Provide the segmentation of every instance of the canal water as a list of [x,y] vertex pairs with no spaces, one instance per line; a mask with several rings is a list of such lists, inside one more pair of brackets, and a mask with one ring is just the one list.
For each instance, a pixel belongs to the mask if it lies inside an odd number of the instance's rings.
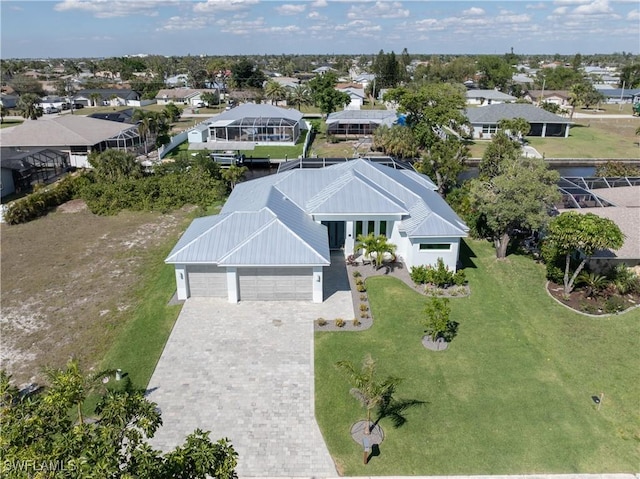
[[[596,170],[596,166],[581,166],[565,167],[553,166],[550,168],[559,172],[561,177],[589,177],[594,176]],[[458,177],[459,181],[464,181],[478,176],[478,167],[469,167]]]

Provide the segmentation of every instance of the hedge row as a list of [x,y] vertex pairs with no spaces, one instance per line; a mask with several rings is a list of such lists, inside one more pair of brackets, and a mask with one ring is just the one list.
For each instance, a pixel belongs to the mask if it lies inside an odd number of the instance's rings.
[[80,177],[76,176],[67,176],[54,184],[37,190],[25,197],[14,201],[8,204],[3,214],[5,221],[10,224],[15,224],[24,223],[45,215],[50,209],[55,207],[74,198],[76,191],[77,183]]

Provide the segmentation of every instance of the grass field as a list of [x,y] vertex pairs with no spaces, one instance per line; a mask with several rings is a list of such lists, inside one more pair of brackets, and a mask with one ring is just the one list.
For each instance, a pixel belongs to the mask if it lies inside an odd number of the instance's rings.
[[[527,137],[528,143],[547,158],[621,158],[640,159],[639,137],[634,133],[640,125],[640,118],[580,118],[574,120],[576,124],[570,127],[569,138],[549,138]],[[469,145],[471,158],[481,158],[490,141],[476,141]]]
[[[573,313],[549,299],[544,289],[544,268],[523,256],[511,256],[505,261],[497,262],[490,244],[471,241],[472,254],[466,269],[472,292],[470,298],[452,298],[452,319],[460,323],[459,332],[447,351],[432,352],[421,345],[423,330],[420,321],[425,298],[394,278],[378,277],[366,281],[375,325],[364,332],[320,332],[315,335],[316,415],[328,446],[341,472],[347,475],[421,475],[637,472],[640,436],[638,401],[640,394],[640,349],[636,346],[640,331],[640,310],[606,319],[593,319]],[[380,423],[386,433],[379,452],[367,466],[362,465],[362,448],[350,438],[350,425],[364,417],[364,411],[349,393],[350,386],[334,365],[337,360],[350,360],[359,364],[368,352],[377,360],[381,375],[395,375],[405,379],[396,392],[399,398],[421,400],[426,404],[405,411],[406,425],[396,429],[386,417]],[[605,394],[599,411],[591,396]]]
[[1,366],[11,371],[17,384],[41,380],[41,369],[44,365],[61,367],[71,355],[77,357],[85,368],[103,365],[122,368],[137,385],[145,387],[180,308],[166,305],[175,289],[172,267],[163,264],[164,258],[194,214],[185,209],[170,214],[123,212],[115,216],[95,216],[83,208],[72,212],[58,211],[26,224],[2,227],[2,281]]

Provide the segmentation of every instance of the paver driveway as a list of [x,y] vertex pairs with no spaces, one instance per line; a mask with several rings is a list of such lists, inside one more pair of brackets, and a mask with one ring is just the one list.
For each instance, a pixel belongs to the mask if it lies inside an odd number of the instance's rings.
[[168,450],[183,442],[186,435],[196,428],[212,431],[211,439],[228,437],[239,454],[237,473],[245,477],[336,477],[336,471],[314,417],[313,346],[313,320],[317,318],[353,317],[352,299],[349,291],[335,291],[323,305],[306,302],[242,302],[230,305],[225,299],[208,298],[190,298],[185,304],[150,382],[148,398],[159,404],[164,424],[151,443],[158,448]]

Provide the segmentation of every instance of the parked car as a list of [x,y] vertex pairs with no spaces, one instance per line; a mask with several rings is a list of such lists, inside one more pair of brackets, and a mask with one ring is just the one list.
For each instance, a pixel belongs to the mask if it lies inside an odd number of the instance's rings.
[[61,111],[56,107],[46,107],[44,111],[45,114],[51,114],[58,113]]

